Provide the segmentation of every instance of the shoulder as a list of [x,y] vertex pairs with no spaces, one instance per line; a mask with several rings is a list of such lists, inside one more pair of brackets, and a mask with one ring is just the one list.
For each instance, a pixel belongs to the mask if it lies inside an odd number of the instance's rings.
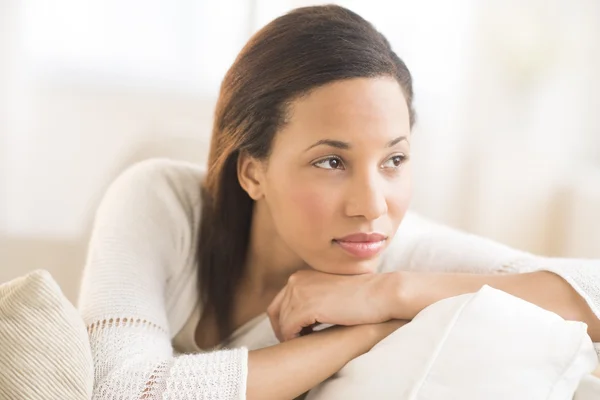
[[168,159],[150,159],[135,164],[127,168],[110,184],[96,212],[94,220],[94,232],[118,233],[132,240],[136,238],[172,249],[171,254],[177,254],[188,262],[193,249],[200,219],[201,205],[201,185],[205,175],[204,168],[190,163]]
[[423,218],[413,211],[408,211],[404,217],[383,255],[382,262],[380,266],[381,272],[388,272],[396,269],[396,265],[401,265],[411,258],[416,246],[418,239],[428,231],[428,224]]
[[132,165],[123,171],[111,184],[109,191],[115,192],[115,191],[135,194],[140,191],[146,194],[153,193],[160,195],[175,194],[192,200],[199,200],[199,188],[205,174],[205,169],[198,165],[182,161],[163,158],[155,158],[142,161]]
[[428,218],[413,210],[408,210],[384,254],[380,270],[384,272],[401,268],[421,270],[435,256],[447,256],[454,252],[456,242],[464,245],[464,238],[470,235]]
[[[132,165],[119,174],[110,184],[104,195],[97,212],[96,221],[109,221],[119,217],[119,213],[129,215],[128,219],[133,216],[146,217],[155,217],[160,220],[161,215],[167,217],[182,211],[187,218],[194,218],[194,209],[199,207],[201,200],[201,185],[205,175],[204,168],[194,164],[186,162],[160,158],[142,161]],[[101,217],[108,214],[107,218]]]

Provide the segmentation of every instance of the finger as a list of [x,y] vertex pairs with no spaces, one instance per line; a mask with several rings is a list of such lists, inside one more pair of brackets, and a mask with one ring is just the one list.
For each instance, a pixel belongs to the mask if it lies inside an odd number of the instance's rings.
[[277,328],[279,336],[281,342],[289,340],[289,337],[284,334],[284,330],[287,326],[286,321],[289,320],[291,312],[293,311],[293,297],[292,291],[289,285],[286,287],[286,291],[282,297],[279,309],[278,328]]
[[319,324],[312,324],[312,325],[304,327],[300,330],[299,335],[299,336],[303,336],[313,333],[313,328]]
[[316,314],[313,309],[309,304],[296,304],[291,300],[286,300],[292,297],[288,295],[281,308],[280,321],[280,328],[281,334],[284,340],[290,340],[300,336],[304,328],[308,328],[308,334],[313,330],[309,328],[317,323]]
[[316,325],[317,323],[316,319],[308,314],[301,315],[297,312],[290,315],[291,318],[287,319],[282,319],[281,328],[281,333],[285,341],[293,339],[298,337],[302,334],[306,334],[312,332],[312,327]]
[[280,327],[280,319],[282,302],[285,297],[287,287],[284,287],[276,296],[267,309],[267,313],[269,317],[272,328],[277,338],[281,343],[282,337]]
[[[305,334],[312,332],[311,327],[315,325],[317,321],[314,302],[306,301],[306,296],[300,295],[301,291],[298,279],[301,279],[302,274],[297,272],[294,276],[295,280],[290,282],[287,286],[287,290],[281,305],[279,319],[280,326],[279,330],[283,341],[291,340]],[[304,273],[310,273],[308,270]]]

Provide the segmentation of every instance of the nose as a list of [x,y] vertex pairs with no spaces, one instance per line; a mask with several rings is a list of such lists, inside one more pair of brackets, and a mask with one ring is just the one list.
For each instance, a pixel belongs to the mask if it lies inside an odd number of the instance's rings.
[[365,173],[361,175],[353,176],[350,182],[350,187],[347,197],[345,211],[347,216],[352,217],[361,217],[370,221],[375,220],[387,213],[387,203],[385,193],[385,185],[384,178],[377,173]]

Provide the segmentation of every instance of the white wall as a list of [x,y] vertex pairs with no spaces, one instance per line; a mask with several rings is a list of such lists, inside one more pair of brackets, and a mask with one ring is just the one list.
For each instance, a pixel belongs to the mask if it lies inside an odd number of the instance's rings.
[[[154,142],[162,140],[163,144],[156,149],[146,151],[148,156],[163,150],[168,153],[165,143],[172,146],[190,137],[199,138],[201,144],[208,141],[213,101],[188,95],[167,95],[159,93],[133,93],[118,89],[58,88],[38,86],[30,92],[28,111],[31,117],[8,137],[9,159],[5,201],[11,211],[6,218],[5,230],[15,236],[46,236],[71,238],[80,236],[94,206],[104,187],[119,170],[136,159]],[[198,144],[197,148],[184,148],[180,153],[196,153],[198,159],[203,158],[206,148]]]
[[7,172],[6,160],[8,155],[7,146],[7,139],[10,122],[9,121],[11,113],[9,108],[13,95],[13,90],[11,86],[13,65],[9,61],[13,59],[14,48],[11,33],[15,32],[14,21],[14,15],[16,8],[14,1],[2,1],[0,4],[0,60],[4,60],[0,64],[0,233],[4,226],[4,222],[7,214],[5,196],[5,191]]
[[[556,215],[560,214],[558,207],[563,187],[573,187],[572,182],[590,182],[600,164],[598,153],[600,146],[600,120],[595,110],[600,101],[600,77],[597,73],[600,68],[600,3],[592,1],[572,2],[557,0],[502,1],[498,0],[480,4],[477,16],[477,40],[470,64],[472,73],[470,83],[466,88],[469,97],[463,111],[464,128],[471,140],[468,152],[472,181],[470,185],[475,192],[467,227],[477,232],[533,251],[556,254],[571,253],[567,249],[558,247],[562,241],[555,236],[565,234],[556,226]],[[588,211],[590,218],[594,210]]]

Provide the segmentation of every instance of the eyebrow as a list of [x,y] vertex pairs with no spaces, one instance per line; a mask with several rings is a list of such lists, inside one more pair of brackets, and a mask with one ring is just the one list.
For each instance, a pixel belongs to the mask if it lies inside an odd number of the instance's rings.
[[[313,148],[321,145],[325,145],[331,147],[343,150],[348,150],[352,147],[350,143],[337,140],[327,139],[322,139],[308,147],[305,151],[307,151]],[[400,136],[388,142],[385,147],[387,148],[392,147],[402,141],[406,141],[408,140],[406,136]]]

